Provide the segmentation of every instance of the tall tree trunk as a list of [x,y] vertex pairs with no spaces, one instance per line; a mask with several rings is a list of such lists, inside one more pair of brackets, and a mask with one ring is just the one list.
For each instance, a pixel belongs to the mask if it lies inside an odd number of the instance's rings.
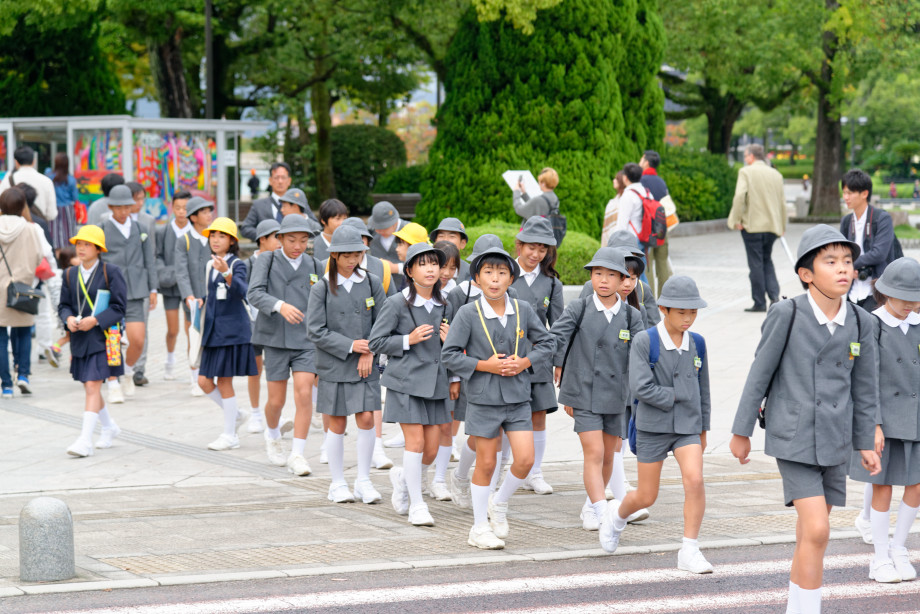
[[161,113],[166,117],[179,118],[193,118],[193,110],[190,93],[185,75],[184,64],[182,58],[182,48],[183,32],[178,27],[164,43],[154,43],[149,46],[161,109]]
[[714,154],[727,155],[730,149],[733,127],[745,106],[731,95],[719,95],[710,97],[706,96],[709,103],[709,110],[706,114],[708,121],[708,138],[707,149]]
[[[333,173],[331,145],[331,130],[332,126],[331,111],[332,104],[327,82],[323,80],[314,84],[311,89],[311,106],[313,118],[316,128],[316,144],[315,165],[317,190],[318,198],[322,201],[336,196]],[[315,61],[315,74],[323,74],[325,70],[322,59]]]
[[[841,175],[842,142],[838,103],[832,100],[833,64],[838,46],[837,36],[831,31],[825,31],[822,36],[823,62],[816,83],[818,94],[816,145],[814,175],[811,208],[812,215],[836,217],[840,215],[840,195],[838,185]],[[834,0],[826,0],[826,6],[829,11],[835,10],[839,4]]]

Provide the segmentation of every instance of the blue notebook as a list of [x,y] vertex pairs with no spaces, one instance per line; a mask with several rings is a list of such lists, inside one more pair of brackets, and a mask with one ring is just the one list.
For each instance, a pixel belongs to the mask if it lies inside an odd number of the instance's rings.
[[92,315],[96,316],[108,309],[110,302],[111,294],[109,290],[99,289],[97,292]]

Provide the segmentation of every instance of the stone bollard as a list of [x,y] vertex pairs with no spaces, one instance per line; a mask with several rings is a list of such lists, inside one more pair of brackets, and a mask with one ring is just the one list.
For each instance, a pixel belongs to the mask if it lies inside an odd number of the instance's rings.
[[72,515],[67,505],[61,500],[49,497],[38,497],[29,502],[21,511],[19,521],[20,563],[20,580],[28,582],[42,582],[68,580],[75,576],[75,562]]

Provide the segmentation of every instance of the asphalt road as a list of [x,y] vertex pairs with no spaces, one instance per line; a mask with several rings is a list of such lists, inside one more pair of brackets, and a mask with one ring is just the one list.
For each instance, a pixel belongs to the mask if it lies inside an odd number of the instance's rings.
[[[597,612],[742,612],[753,614],[784,612],[791,545],[713,549],[706,554],[715,567],[713,575],[695,576],[676,570],[676,553],[605,557],[541,563],[512,563],[278,580],[269,580],[97,592],[24,596],[0,600],[0,611],[9,614],[41,612],[163,614],[278,612],[398,612],[402,614],[456,612],[592,613]],[[824,612],[863,614],[920,611],[920,581],[884,586],[868,580],[867,571],[871,548],[855,540],[831,542],[826,563]]]

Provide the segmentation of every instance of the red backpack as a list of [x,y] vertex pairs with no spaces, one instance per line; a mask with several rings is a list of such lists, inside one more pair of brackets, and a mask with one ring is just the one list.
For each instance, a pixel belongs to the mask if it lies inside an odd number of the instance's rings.
[[[664,244],[666,238],[667,228],[667,217],[663,205],[652,197],[650,192],[646,188],[644,196],[636,192],[640,197],[642,202],[643,212],[641,228],[637,233],[640,243],[647,248],[651,248],[658,247]],[[636,230],[633,225],[633,230]]]

